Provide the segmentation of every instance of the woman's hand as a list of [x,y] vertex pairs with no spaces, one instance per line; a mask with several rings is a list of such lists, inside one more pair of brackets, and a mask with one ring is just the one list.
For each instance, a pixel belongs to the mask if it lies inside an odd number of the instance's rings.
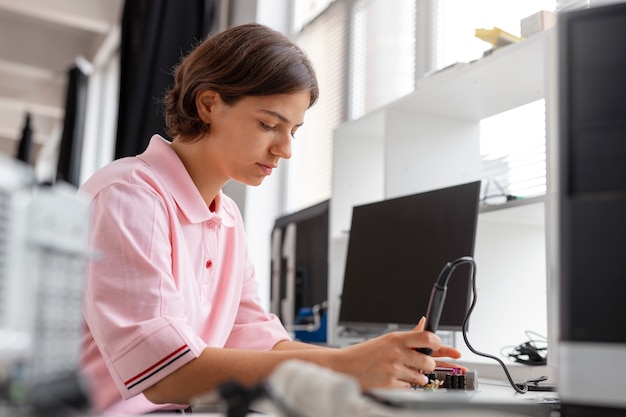
[[[446,357],[454,359],[457,359],[461,357],[461,353],[456,349],[449,346],[442,345],[438,350],[432,352],[432,357]],[[467,372],[467,368],[453,363],[442,361],[436,361],[436,367],[442,367],[457,368],[461,369],[463,373]],[[424,331],[425,321],[427,320],[423,316],[413,330],[414,331]]]
[[456,358],[460,357],[460,352],[453,348],[441,345],[441,339],[434,333],[423,330],[424,320],[423,318],[413,330],[405,332],[392,332],[378,337],[337,351],[335,362],[332,366],[335,370],[349,374],[357,378],[363,389],[379,387],[392,388],[408,388],[414,385],[423,385],[429,382],[423,373],[433,371],[436,366],[455,366],[444,362],[437,363],[432,357],[416,351],[416,347],[426,347],[433,350],[433,356]]

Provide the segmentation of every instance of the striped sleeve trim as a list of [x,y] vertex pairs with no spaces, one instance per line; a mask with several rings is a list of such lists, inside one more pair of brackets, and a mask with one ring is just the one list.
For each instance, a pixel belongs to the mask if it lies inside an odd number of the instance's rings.
[[189,353],[191,352],[190,348],[185,344],[141,372],[124,382],[124,384],[129,391],[134,387],[143,382]]

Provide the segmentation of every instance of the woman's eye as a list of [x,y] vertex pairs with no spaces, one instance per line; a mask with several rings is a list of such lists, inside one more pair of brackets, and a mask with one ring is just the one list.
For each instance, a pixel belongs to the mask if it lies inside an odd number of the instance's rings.
[[261,127],[266,130],[271,131],[275,130],[275,126],[269,125],[262,122],[259,123],[261,123]]

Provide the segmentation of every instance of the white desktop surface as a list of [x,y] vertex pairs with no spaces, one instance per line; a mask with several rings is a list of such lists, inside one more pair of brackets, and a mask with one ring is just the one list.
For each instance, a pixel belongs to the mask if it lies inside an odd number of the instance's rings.
[[[401,403],[403,407],[384,407],[390,413],[372,414],[368,417],[375,416],[385,417],[389,415],[400,417],[417,417],[427,415],[432,415],[442,417],[454,417],[458,416],[469,417],[521,417],[525,416],[540,417],[550,417],[551,411],[558,408],[558,395],[554,392],[544,392],[532,391],[525,394],[518,394],[506,381],[483,379],[479,379],[477,391],[457,392],[444,390],[432,391],[396,389],[377,389],[371,391],[376,396]],[[284,417],[293,417],[278,413],[274,414],[266,407],[261,407],[263,414],[253,413],[247,416]],[[199,409],[192,415],[208,417],[225,417],[220,413],[206,413]],[[320,398],[320,401],[326,402],[330,399]],[[408,399],[416,402],[409,404]],[[325,416],[309,416],[312,417],[327,417]],[[304,412],[301,416],[309,415]]]
[[[200,412],[202,413],[193,412],[190,416],[201,417],[226,417],[226,413],[208,413]],[[246,414],[246,417],[283,417],[285,416],[277,414],[259,413],[254,412]],[[150,414],[143,417],[154,416],[159,416],[163,417],[176,415],[174,414]],[[124,417],[123,415],[118,417]]]
[[488,412],[500,416],[549,416],[551,410],[558,405],[558,395],[554,392],[531,391],[524,394],[518,393],[505,381],[484,379],[478,378],[478,389],[474,391],[456,391],[438,390],[434,391],[414,390],[394,390],[384,389],[374,390],[373,393],[403,408],[413,410],[415,415],[422,415],[426,412],[445,416],[468,415],[484,415]]
[[[468,401],[463,392],[428,392],[394,389],[384,389],[372,390],[375,394],[380,395],[385,394],[386,398],[391,399],[395,398],[399,399],[406,398],[412,395],[420,397],[424,406],[413,409],[390,407],[384,407],[389,411],[389,415],[396,417],[422,417],[426,415],[440,417],[522,417],[526,416],[539,417],[551,416],[543,409],[537,413],[529,412],[530,408],[521,411],[513,409],[500,408],[493,409],[492,404],[511,405],[529,403],[536,401],[543,401],[553,404],[558,397],[555,392],[531,392],[524,394],[518,394],[505,381],[495,380],[479,379],[478,391],[469,393],[475,401]],[[262,413],[252,412],[247,414],[247,417],[293,417],[280,413],[269,413],[267,405],[261,407]],[[226,413],[202,411],[201,407],[190,414],[197,417],[225,417]],[[0,417],[15,416],[9,409],[0,406]],[[150,416],[172,416],[171,412],[160,414],[150,414]],[[489,403],[489,407],[480,407],[481,401]],[[328,400],[320,397],[320,402]],[[303,413],[302,417],[310,417]],[[387,417],[387,413],[379,415]],[[309,416],[313,417],[327,417],[325,416]],[[90,415],[84,417],[96,417]]]

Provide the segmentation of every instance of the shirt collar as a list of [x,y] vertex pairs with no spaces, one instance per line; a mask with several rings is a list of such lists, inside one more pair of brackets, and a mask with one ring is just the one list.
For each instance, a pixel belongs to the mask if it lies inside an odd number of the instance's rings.
[[199,223],[218,217],[223,225],[230,227],[234,226],[235,222],[232,216],[224,209],[222,191],[215,198],[215,212],[210,211],[188,173],[183,163],[170,146],[170,142],[159,135],[153,135],[146,150],[137,157],[154,168],[155,172],[165,184],[180,210],[190,223]]

